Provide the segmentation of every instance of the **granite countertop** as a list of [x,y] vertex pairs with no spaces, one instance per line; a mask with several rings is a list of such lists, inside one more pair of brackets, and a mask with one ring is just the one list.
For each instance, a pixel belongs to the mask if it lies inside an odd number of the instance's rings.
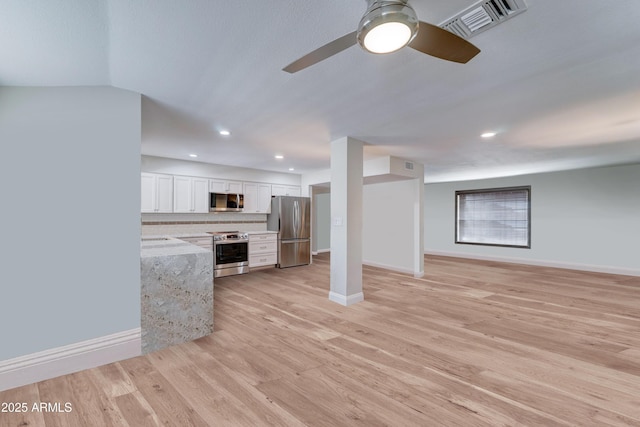
[[212,237],[212,236],[211,232],[200,232],[198,233],[186,233],[174,235],[170,236],[178,239],[185,238],[191,238],[208,237]]
[[[156,235],[142,236],[141,241],[141,257],[167,256],[172,255],[178,255],[203,252],[211,252],[201,247],[180,239],[186,238],[212,237],[212,233],[202,232],[199,233],[191,233],[175,235]],[[251,231],[245,232],[250,235],[263,234],[277,234],[277,231]]]
[[[142,240],[163,239],[163,238],[176,239],[187,238],[210,237],[214,232],[201,232],[197,233],[185,233],[166,235],[148,235],[142,236]],[[279,231],[270,231],[266,230],[258,231],[242,231],[241,229],[240,233],[246,233],[250,235],[257,234],[277,234]]]
[[164,236],[146,236],[141,239],[141,257],[152,257],[189,254],[207,252],[209,252],[205,249],[200,247],[176,238]]

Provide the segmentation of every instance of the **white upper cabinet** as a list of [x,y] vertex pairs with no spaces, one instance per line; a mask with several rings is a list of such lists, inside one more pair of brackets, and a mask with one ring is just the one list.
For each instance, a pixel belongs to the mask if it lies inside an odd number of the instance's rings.
[[209,192],[216,193],[238,194],[242,194],[243,190],[243,183],[240,181],[234,181],[214,179],[209,179]]
[[244,183],[243,189],[244,199],[244,205],[243,212],[248,213],[253,213],[257,212],[258,208],[258,198],[257,183]]
[[301,186],[262,183],[258,182],[247,182],[201,177],[162,174],[142,172],[141,177],[141,213],[209,213],[209,193],[244,194],[244,213],[258,213],[267,214],[271,212],[271,196],[301,196]]
[[301,187],[297,186],[279,185],[274,184],[270,187],[272,187],[272,196],[301,196]]
[[173,212],[173,176],[160,174],[146,173],[141,173],[141,213],[169,213]]
[[255,183],[244,183],[243,189],[244,199],[244,206],[243,213],[270,213],[271,203],[271,184]]
[[208,212],[209,184],[209,180],[205,178],[190,177],[184,176],[174,176],[173,182],[174,186],[173,211],[177,213],[204,213]]
[[194,206],[195,212],[202,213],[209,213],[209,192],[208,190],[209,186],[208,179],[202,178],[194,178],[193,181]]
[[271,208],[272,188],[271,184],[258,184],[258,208],[259,212],[264,213],[271,213]]

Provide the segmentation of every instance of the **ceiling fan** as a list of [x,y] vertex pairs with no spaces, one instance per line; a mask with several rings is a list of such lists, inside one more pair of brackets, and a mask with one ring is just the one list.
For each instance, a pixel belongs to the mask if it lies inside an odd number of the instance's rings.
[[407,45],[412,48],[426,54],[446,60],[465,64],[481,51],[478,48],[464,39],[452,33],[437,26],[418,20],[414,9],[407,4],[407,0],[367,0],[368,4],[367,10],[360,22],[357,30],[326,44],[286,66],[283,71],[294,73],[315,64],[336,54],[358,43],[365,50],[372,53],[380,54],[394,52]]

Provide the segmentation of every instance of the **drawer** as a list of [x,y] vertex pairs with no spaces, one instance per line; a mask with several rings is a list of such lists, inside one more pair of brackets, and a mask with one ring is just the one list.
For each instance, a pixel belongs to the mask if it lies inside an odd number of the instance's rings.
[[250,235],[250,242],[258,242],[273,241],[277,241],[277,234],[273,233],[269,234],[254,234]]
[[277,252],[277,241],[264,241],[266,242],[258,241],[259,242],[250,241],[249,248],[249,254],[253,254],[273,252]]
[[269,253],[265,254],[257,254],[249,256],[249,267],[255,267],[271,265],[275,265],[277,262],[277,254],[273,253]]

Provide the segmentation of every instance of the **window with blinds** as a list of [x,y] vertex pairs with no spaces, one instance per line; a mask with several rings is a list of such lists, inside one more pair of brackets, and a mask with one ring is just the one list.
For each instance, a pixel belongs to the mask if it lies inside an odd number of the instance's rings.
[[456,243],[530,248],[530,197],[531,187],[521,187],[462,191],[456,191]]

